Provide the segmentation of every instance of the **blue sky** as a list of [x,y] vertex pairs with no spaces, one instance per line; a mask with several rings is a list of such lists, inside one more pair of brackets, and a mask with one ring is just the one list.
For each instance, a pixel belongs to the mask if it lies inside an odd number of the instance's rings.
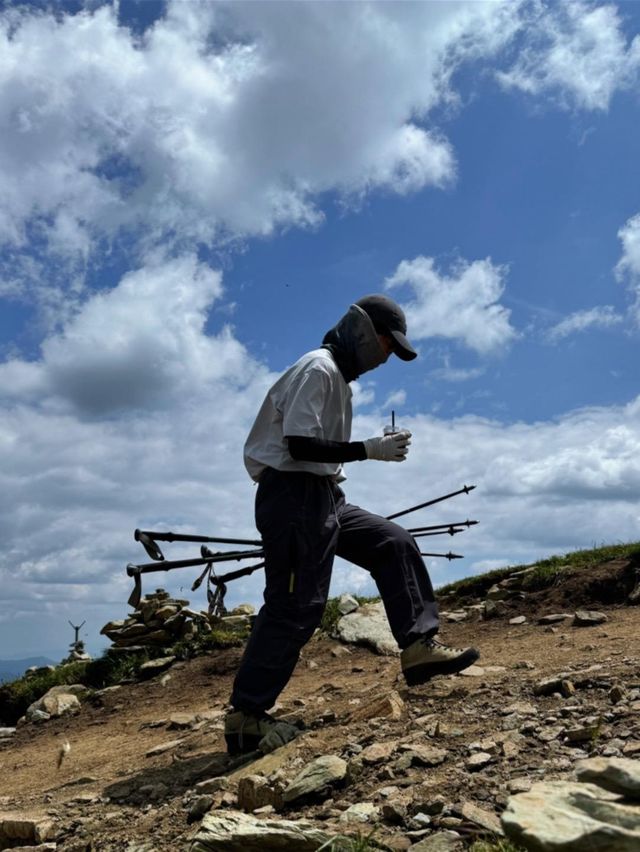
[[[144,557],[131,538],[136,525],[223,535],[253,535],[253,490],[240,461],[243,442],[265,390],[281,370],[318,342],[352,301],[369,292],[387,292],[404,306],[420,358],[408,364],[393,360],[357,383],[353,438],[379,433],[391,410],[415,435],[406,465],[354,464],[348,470],[347,497],[384,514],[473,482],[474,494],[411,519],[412,525],[475,516],[482,523],[454,541],[466,559],[452,564],[428,561],[434,581],[573,549],[638,538],[640,470],[640,406],[637,359],[640,317],[640,173],[638,169],[640,5],[632,2],[289,3],[123,2],[0,4],[0,184],[0,574],[5,592],[0,607],[0,657],[62,652],[72,633],[66,620],[87,621],[85,640],[97,651],[101,624],[124,614],[129,588],[123,566]],[[364,572],[338,563],[331,592],[374,592]],[[259,577],[232,585],[230,604],[261,599]],[[183,572],[157,580],[184,595],[194,578]]]

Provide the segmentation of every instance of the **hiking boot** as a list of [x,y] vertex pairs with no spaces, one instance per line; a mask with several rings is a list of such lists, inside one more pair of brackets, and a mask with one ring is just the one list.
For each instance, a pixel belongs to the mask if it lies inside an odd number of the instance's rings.
[[260,750],[264,754],[271,752],[294,739],[300,733],[301,728],[291,723],[275,719],[266,713],[251,714],[237,709],[227,714],[225,721],[225,737],[228,753],[231,757]]
[[403,674],[408,685],[413,686],[429,681],[433,676],[457,673],[472,665],[479,657],[479,651],[474,648],[461,649],[449,647],[439,642],[433,637],[424,637],[414,642],[401,652],[401,665]]

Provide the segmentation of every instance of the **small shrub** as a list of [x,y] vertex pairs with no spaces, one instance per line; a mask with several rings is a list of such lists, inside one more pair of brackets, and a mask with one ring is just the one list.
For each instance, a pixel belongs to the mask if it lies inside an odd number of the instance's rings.
[[114,653],[110,648],[99,658],[88,663],[83,678],[80,682],[95,689],[102,689],[119,683],[125,680],[135,678],[142,664],[165,653],[164,649],[146,648],[126,653]]
[[210,633],[204,633],[192,638],[181,640],[165,652],[173,654],[181,659],[190,659],[210,651],[243,646],[249,637],[251,630],[249,625],[228,626],[222,622],[214,625]]
[[339,598],[330,598],[327,602],[322,618],[320,626],[320,630],[325,633],[331,635],[335,630],[337,624],[341,616],[341,614],[338,608],[339,602]]

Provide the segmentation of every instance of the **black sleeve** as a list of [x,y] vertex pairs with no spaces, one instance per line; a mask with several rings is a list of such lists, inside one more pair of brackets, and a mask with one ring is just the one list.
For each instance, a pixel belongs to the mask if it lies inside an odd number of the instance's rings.
[[299,436],[286,436],[289,452],[293,459],[303,461],[338,463],[360,460],[365,460],[367,456],[364,442],[345,442],[331,441],[319,438]]

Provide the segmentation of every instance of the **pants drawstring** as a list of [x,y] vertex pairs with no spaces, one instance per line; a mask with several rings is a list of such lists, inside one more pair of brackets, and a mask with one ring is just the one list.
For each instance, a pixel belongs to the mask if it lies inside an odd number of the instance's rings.
[[341,530],[341,525],[340,520],[338,516],[336,503],[331,481],[327,479],[326,480],[330,498],[333,508],[334,515],[337,527]]

